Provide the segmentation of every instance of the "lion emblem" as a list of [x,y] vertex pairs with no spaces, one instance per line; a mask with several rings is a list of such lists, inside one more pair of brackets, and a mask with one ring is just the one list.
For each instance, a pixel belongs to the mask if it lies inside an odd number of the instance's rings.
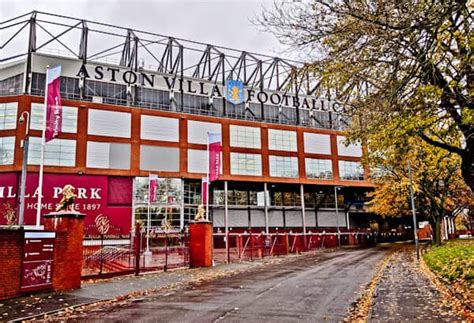
[[63,187],[62,194],[63,195],[61,200],[56,208],[57,213],[58,212],[64,211],[66,212],[70,211],[74,211],[73,207],[74,199],[76,196],[75,192],[75,188],[72,185],[68,184]]
[[198,210],[195,216],[194,220],[197,221],[205,221],[205,211],[204,204],[203,206],[202,204],[198,206]]

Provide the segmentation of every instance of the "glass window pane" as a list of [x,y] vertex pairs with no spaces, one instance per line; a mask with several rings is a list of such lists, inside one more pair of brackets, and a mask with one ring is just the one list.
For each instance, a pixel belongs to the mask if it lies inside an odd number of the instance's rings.
[[16,129],[17,116],[18,104],[17,102],[14,102],[10,103],[0,103],[0,130],[15,129]]
[[256,154],[231,153],[231,175],[241,175],[262,176],[262,168],[261,155]]
[[234,125],[230,125],[230,145],[233,147],[256,148],[256,149],[261,148],[261,138],[260,129],[255,127],[238,126]]
[[15,137],[0,137],[0,165],[12,165],[14,161],[15,139]]
[[[76,152],[76,140],[58,139],[54,139],[46,144],[45,147],[44,164],[51,166],[66,166],[71,167],[75,166]],[[30,137],[28,156],[28,164],[36,165],[40,165],[41,151],[41,138],[37,137]]]
[[364,180],[364,170],[360,162],[346,161],[339,160],[339,169],[340,179],[343,180]]
[[298,158],[296,157],[274,156],[269,156],[270,168],[270,176],[275,177],[297,178],[299,176],[298,167]]
[[[77,133],[77,119],[78,109],[75,107],[63,106],[63,110],[62,127],[61,131],[65,133]],[[37,130],[43,130],[44,106],[45,105],[41,104],[33,103],[31,106],[31,114],[30,129]]]
[[306,178],[333,179],[332,165],[332,161],[328,159],[318,159],[306,158],[305,160]]
[[297,145],[296,132],[294,131],[279,130],[273,129],[268,129],[269,141],[269,149],[274,150],[293,151],[297,151]]

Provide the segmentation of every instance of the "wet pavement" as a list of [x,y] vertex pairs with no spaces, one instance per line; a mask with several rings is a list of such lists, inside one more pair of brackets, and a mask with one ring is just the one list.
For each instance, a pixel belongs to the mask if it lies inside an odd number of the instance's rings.
[[30,296],[2,301],[0,301],[0,322],[15,320],[36,315],[58,310],[64,308],[113,299],[132,293],[136,293],[142,291],[153,290],[190,282],[207,277],[230,274],[266,264],[261,262],[248,263],[223,264],[212,268],[189,269],[173,270],[174,271],[145,274],[138,276],[128,276],[118,277],[106,280],[102,280],[83,282],[81,289],[57,293],[51,293],[35,294]]
[[215,322],[220,321],[233,322],[237,321],[256,322],[331,321],[341,321],[346,317],[348,310],[371,279],[377,263],[386,256],[391,247],[380,247],[369,249],[344,249],[333,252],[300,256],[277,263],[256,267],[230,277],[190,285],[186,288],[154,294],[133,300],[127,300],[107,305],[83,309],[74,313],[69,319],[94,321],[98,320],[119,322],[134,321],[146,322],[163,321],[192,322]]
[[369,321],[374,322],[424,321],[431,322],[463,321],[451,307],[450,303],[441,294],[436,287],[426,276],[421,270],[416,260],[414,248],[409,248],[401,252],[396,254],[391,263],[387,266],[379,283],[374,297],[371,311]]

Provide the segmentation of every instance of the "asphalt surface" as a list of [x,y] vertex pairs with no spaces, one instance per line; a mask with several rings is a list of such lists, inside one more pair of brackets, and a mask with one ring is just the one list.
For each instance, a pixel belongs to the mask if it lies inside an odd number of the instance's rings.
[[137,300],[94,309],[75,318],[81,320],[81,316],[89,321],[94,320],[101,320],[121,322],[131,321],[150,322],[160,321],[189,322],[234,322],[239,321],[254,322],[333,321],[340,321],[345,318],[349,309],[360,293],[372,278],[376,265],[393,246],[380,247],[368,249],[343,249],[335,252],[314,254],[296,258],[292,260],[270,265],[241,273],[234,276],[194,285],[186,289],[150,296]]

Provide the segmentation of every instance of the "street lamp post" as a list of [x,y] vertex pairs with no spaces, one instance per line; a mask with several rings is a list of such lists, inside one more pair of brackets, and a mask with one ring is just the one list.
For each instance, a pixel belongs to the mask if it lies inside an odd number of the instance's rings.
[[338,204],[337,190],[341,188],[337,186],[335,186],[334,189],[335,200],[336,214],[336,218],[337,234],[338,244],[339,248],[341,246],[340,235],[339,219]]
[[413,189],[412,178],[412,174],[410,161],[408,161],[408,166],[409,178],[410,186],[409,184],[410,192],[411,204],[413,219],[414,231],[414,235],[417,259],[419,260],[420,256],[419,251],[419,244],[417,230],[417,225],[416,212],[414,198]]
[[28,111],[24,111],[20,116],[19,123],[22,124],[26,121],[25,136],[23,142],[23,157],[21,175],[20,198],[19,214],[19,218],[18,225],[23,227],[24,223],[25,199],[26,182],[27,168],[28,157],[29,137],[29,129],[30,115]]

